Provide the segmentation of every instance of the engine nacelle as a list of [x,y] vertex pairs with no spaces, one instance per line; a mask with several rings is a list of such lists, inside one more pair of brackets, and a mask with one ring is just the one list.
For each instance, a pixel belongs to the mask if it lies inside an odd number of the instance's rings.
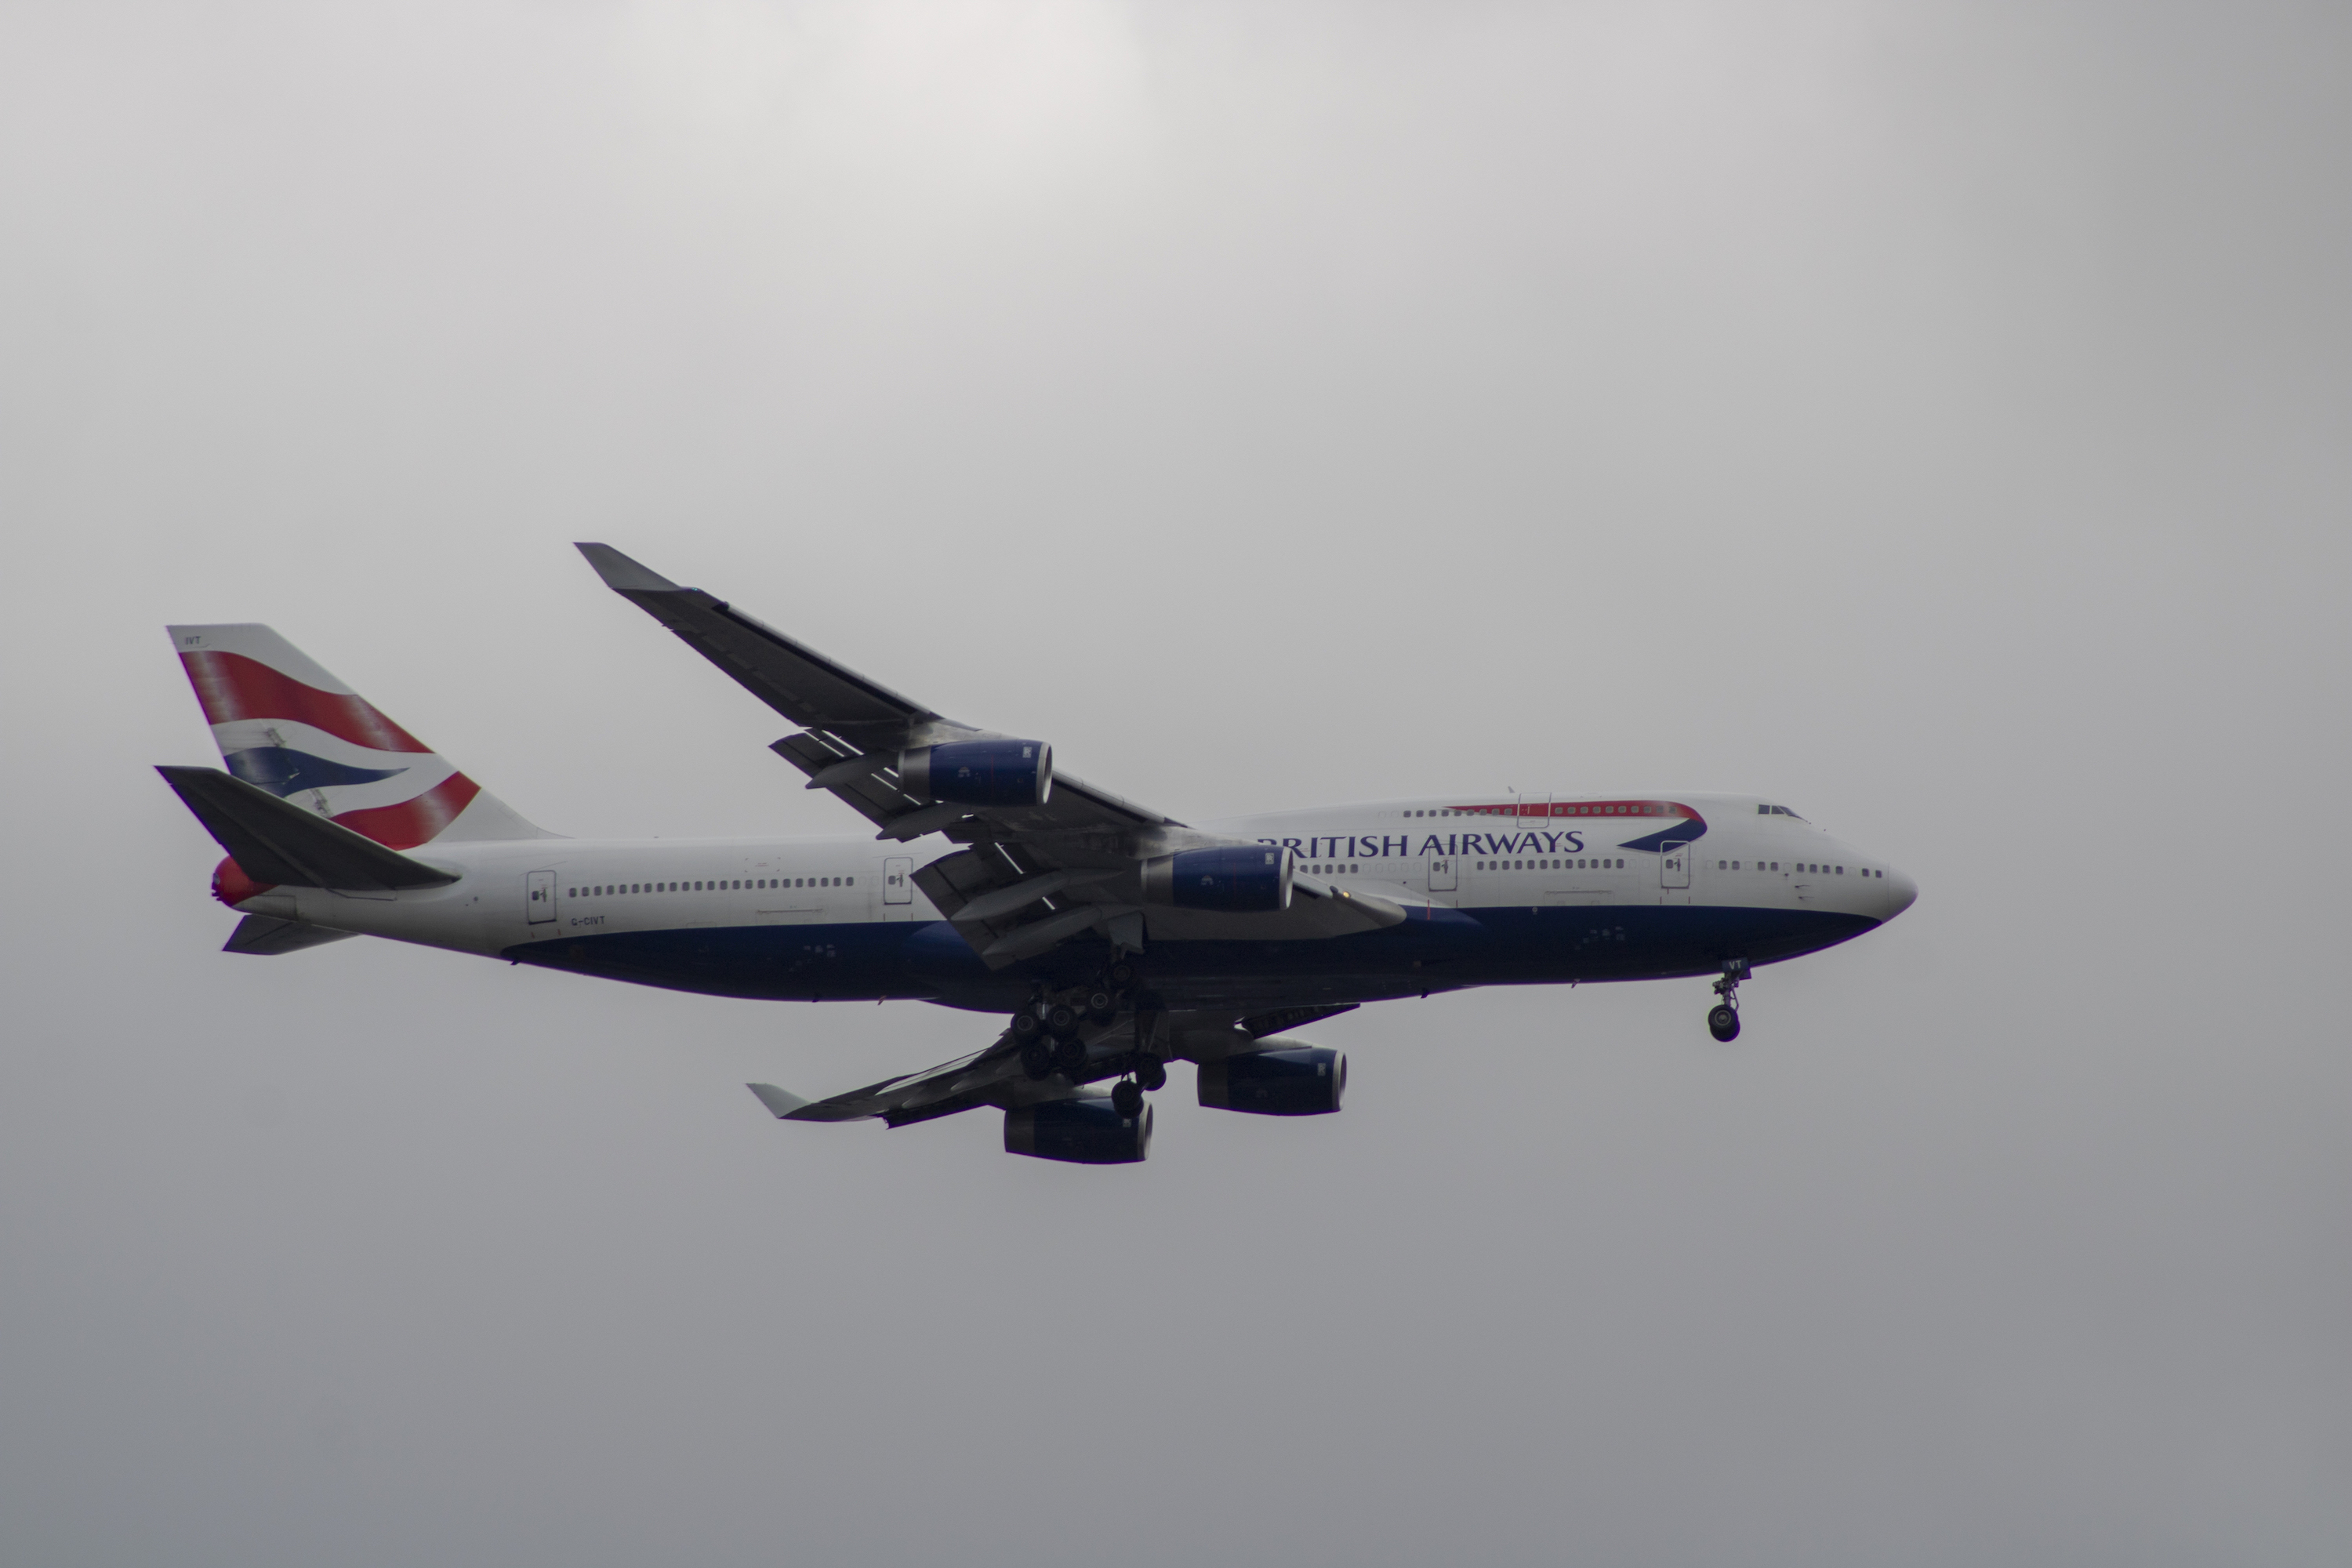
[[1152,1131],[1153,1110],[1148,1102],[1132,1118],[1120,1115],[1108,1096],[1098,1093],[1013,1109],[1005,1112],[1004,1144],[1007,1152],[1068,1163],[1140,1163],[1146,1158]]
[[1287,848],[1255,845],[1212,847],[1182,851],[1145,862],[1141,869],[1142,902],[1183,908],[1226,912],[1268,912],[1287,910],[1291,900],[1294,861]]
[[1201,1106],[1265,1115],[1294,1116],[1334,1113],[1340,1109],[1347,1077],[1344,1054],[1334,1050],[1278,1042],[1272,1047],[1201,1064],[1196,1080]]
[[1050,793],[1052,779],[1051,749],[1042,742],[1010,739],[990,739],[942,743],[901,752],[898,763],[899,782],[907,793],[918,800],[972,805],[1022,806],[1044,805]]

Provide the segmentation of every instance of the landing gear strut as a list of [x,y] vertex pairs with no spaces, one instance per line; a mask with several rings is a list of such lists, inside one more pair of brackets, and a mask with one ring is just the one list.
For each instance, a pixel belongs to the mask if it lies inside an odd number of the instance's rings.
[[1740,1031],[1737,993],[1739,984],[1750,976],[1750,966],[1745,959],[1724,960],[1721,978],[1715,983],[1713,987],[1720,1000],[1708,1013],[1707,1023],[1712,1037],[1719,1042],[1727,1043],[1737,1038]]

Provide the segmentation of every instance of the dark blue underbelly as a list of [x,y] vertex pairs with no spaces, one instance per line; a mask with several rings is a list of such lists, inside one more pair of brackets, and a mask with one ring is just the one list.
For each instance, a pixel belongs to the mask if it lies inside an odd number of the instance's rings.
[[[1286,942],[1156,943],[1142,962],[1149,984],[1171,1008],[1233,1006],[1248,1009],[1380,999],[1489,984],[1622,981],[1716,973],[1727,958],[1763,964],[1835,945],[1875,925],[1864,917],[1816,911],[1691,906],[1630,906],[1419,911],[1402,925],[1349,937]],[[992,973],[947,921],[712,928],[572,936],[517,945],[503,955],[519,962],[648,985],[731,997],[813,1001],[914,998],[982,1011],[1012,1010],[1040,979],[1076,983],[1098,971],[1108,952],[1100,941],[1075,941],[1040,960]]]

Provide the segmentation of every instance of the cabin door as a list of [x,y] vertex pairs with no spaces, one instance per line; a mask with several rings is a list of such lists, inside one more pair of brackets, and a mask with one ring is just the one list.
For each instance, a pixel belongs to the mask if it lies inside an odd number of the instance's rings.
[[1669,841],[1661,846],[1660,857],[1661,886],[1669,889],[1686,889],[1690,886],[1689,843]]
[[527,873],[527,923],[534,924],[553,921],[555,918],[554,889],[555,885],[555,873],[550,869]]

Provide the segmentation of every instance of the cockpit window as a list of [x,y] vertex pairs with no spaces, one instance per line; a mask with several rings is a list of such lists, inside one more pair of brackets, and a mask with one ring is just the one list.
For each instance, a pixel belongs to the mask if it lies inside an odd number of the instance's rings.
[[1806,820],[1785,806],[1776,805],[1759,804],[1757,809],[1759,815],[1784,816],[1800,821]]

